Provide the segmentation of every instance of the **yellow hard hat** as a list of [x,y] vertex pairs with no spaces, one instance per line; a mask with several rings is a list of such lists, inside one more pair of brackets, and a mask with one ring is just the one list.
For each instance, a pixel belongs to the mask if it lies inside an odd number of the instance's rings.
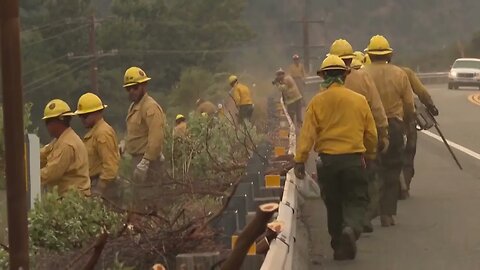
[[368,54],[377,55],[384,55],[389,54],[393,52],[393,50],[390,46],[388,41],[385,37],[380,35],[376,35],[371,38],[368,46],[365,50]]
[[183,119],[181,118],[185,119],[184,115],[180,114],[179,113],[176,117],[176,120]]
[[78,115],[90,113],[97,111],[102,110],[108,106],[104,104],[98,96],[92,93],[86,93],[80,97],[77,105],[77,109],[74,113]]
[[130,67],[130,68],[126,70],[124,77],[124,83],[123,87],[126,87],[146,82],[152,79],[146,75],[146,74],[143,70],[137,67]]
[[320,71],[333,70],[347,70],[347,68],[344,61],[338,56],[331,54],[327,56],[323,61],[320,68]]
[[68,104],[62,100],[58,99],[52,99],[46,106],[44,110],[44,115],[42,119],[46,119],[58,117],[63,116],[71,116],[75,115],[71,110]]
[[230,75],[228,79],[229,84],[231,84],[236,81],[238,80],[237,76],[234,75]]
[[342,59],[351,59],[355,57],[353,53],[353,49],[349,42],[344,39],[339,39],[335,41],[331,45],[330,49],[329,54],[326,55],[334,55],[338,56]]
[[349,66],[352,68],[356,69],[360,69],[363,65],[363,63],[359,60],[355,58],[352,61],[351,65]]
[[365,54],[363,52],[359,51],[356,51],[353,53],[355,57],[353,57],[362,63],[365,61]]

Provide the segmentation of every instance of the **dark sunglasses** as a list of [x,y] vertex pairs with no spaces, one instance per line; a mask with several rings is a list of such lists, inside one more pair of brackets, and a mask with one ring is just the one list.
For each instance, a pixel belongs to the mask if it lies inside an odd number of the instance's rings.
[[129,86],[124,89],[128,92],[129,92],[133,90],[137,90],[139,88],[139,84],[137,84],[135,85]]

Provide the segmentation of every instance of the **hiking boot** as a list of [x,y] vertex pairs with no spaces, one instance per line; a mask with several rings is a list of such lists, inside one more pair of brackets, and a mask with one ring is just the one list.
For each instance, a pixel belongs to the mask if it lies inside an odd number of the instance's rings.
[[389,215],[382,215],[380,218],[381,222],[381,226],[384,227],[394,226],[396,224],[394,219],[393,216]]
[[405,200],[409,198],[410,196],[409,191],[407,190],[402,190],[400,193],[399,199],[401,200]]
[[343,230],[339,240],[339,244],[338,248],[335,249],[334,254],[334,260],[352,260],[355,258],[357,250],[356,245],[356,239],[355,232],[349,227],[345,227]]
[[366,222],[363,226],[363,233],[372,233],[374,231],[372,223],[370,221]]

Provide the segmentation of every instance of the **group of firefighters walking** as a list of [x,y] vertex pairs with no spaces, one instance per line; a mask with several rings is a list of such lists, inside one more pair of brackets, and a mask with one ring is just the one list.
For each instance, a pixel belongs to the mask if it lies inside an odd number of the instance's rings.
[[[328,215],[328,227],[335,260],[355,259],[356,253],[356,242],[362,232],[373,232],[372,219],[380,215],[381,225],[386,227],[395,225],[394,217],[397,212],[397,199],[408,197],[408,190],[414,173],[413,162],[416,150],[416,134],[414,93],[433,115],[438,115],[438,111],[426,89],[412,70],[391,65],[393,50],[384,36],[373,36],[364,53],[354,52],[351,45],[343,38],[335,41],[317,73],[323,80],[320,91],[313,97],[305,111],[303,83],[306,74],[298,55],[293,56],[294,63],[286,70],[278,69],[273,83],[280,92],[289,115],[300,129],[295,157],[295,174],[298,179],[305,178],[305,164],[313,147],[317,155],[317,173]],[[127,112],[125,145],[119,143],[115,130],[103,119],[103,112],[107,107],[97,95],[90,93],[83,94],[78,101],[77,110],[73,112],[67,103],[56,98],[46,105],[43,118],[52,141],[41,149],[41,183],[47,186],[57,186],[60,195],[73,188],[89,196],[92,192],[114,197],[121,152],[126,151],[132,158],[133,178],[143,181],[154,181],[159,178],[163,159],[162,150],[164,141],[165,115],[160,105],[147,92],[149,78],[143,70],[137,67],[126,69],[123,85],[131,102]],[[250,121],[254,107],[250,89],[240,82],[236,75],[232,75],[227,79],[231,88],[230,95],[238,111],[238,121]],[[223,113],[223,107],[199,98],[196,104],[198,113],[208,116]],[[73,116],[78,116],[88,131],[82,140],[69,125]],[[187,129],[185,116],[177,115],[174,136],[185,136]]]
[[378,35],[373,37],[365,50],[366,56],[359,52],[354,52],[351,45],[345,40],[341,39],[335,41],[317,73],[323,80],[321,91],[313,97],[306,109],[305,115],[297,142],[294,171],[297,178],[302,180],[305,176],[305,164],[313,147],[318,156],[316,160],[318,180],[327,211],[328,227],[335,260],[350,260],[356,257],[356,242],[362,232],[373,233],[372,219],[380,215],[381,226],[387,227],[395,225],[394,217],[397,213],[397,200],[410,196],[408,192],[414,173],[413,162],[416,150],[417,133],[415,119],[414,95],[415,93],[433,116],[438,115],[438,111],[426,89],[412,70],[391,65],[393,50],[385,37]]

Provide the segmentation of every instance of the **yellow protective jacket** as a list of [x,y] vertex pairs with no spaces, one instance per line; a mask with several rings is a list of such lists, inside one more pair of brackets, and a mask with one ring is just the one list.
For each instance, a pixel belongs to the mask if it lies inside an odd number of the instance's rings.
[[394,65],[387,63],[381,63],[375,62],[364,67],[365,71],[369,73],[375,83],[383,104],[387,118],[397,118],[401,120],[407,119],[413,119],[415,111],[413,97],[413,91],[407,76],[405,72],[400,68]]
[[102,180],[107,181],[111,181],[117,178],[119,166],[120,156],[118,148],[118,142],[116,134],[113,128],[102,118],[85,134],[83,141],[86,147],[88,153],[90,177],[97,176]]
[[288,76],[285,76],[282,84],[278,84],[277,86],[283,97],[286,105],[289,105],[293,103],[302,99],[302,95],[294,80],[291,76],[287,75]]
[[388,127],[388,123],[384,108],[379,94],[374,82],[368,73],[362,70],[351,69],[350,74],[346,78],[344,86],[364,96],[366,99],[371,109],[377,127]]
[[305,78],[306,74],[305,72],[304,65],[301,63],[297,64],[293,63],[288,67],[288,69],[287,73],[294,78],[298,78],[301,79]]
[[215,114],[217,110],[217,108],[212,102],[208,101],[204,101],[197,106],[196,112],[200,114],[205,113],[206,113],[211,116]]
[[329,88],[315,95],[308,105],[296,147],[295,162],[304,162],[308,159],[309,153],[313,145],[316,152],[326,154],[341,154],[364,153],[368,159],[374,159],[376,155],[377,143],[378,143],[377,132],[372,114],[365,97],[354,92],[338,84],[332,84]]
[[70,189],[74,189],[82,192],[86,195],[90,195],[90,190],[91,184],[89,176],[88,154],[84,144],[78,135],[74,132],[72,128],[68,128],[63,132],[59,138],[54,140],[43,148],[41,152],[41,159],[43,160],[41,168],[41,184],[46,186],[50,189],[57,185],[60,196]]
[[413,91],[419,98],[421,102],[425,105],[429,106],[433,106],[434,104],[431,96],[426,88],[415,73],[414,71],[407,67],[402,67],[403,71],[404,70],[408,77],[411,86]]
[[158,103],[146,93],[143,98],[137,103],[132,103],[129,109],[126,121],[127,126],[126,147],[127,154],[136,155],[143,155],[144,158],[151,161],[155,160],[160,157],[163,148],[164,140],[165,117],[162,109]]
[[250,91],[248,87],[240,83],[237,83],[233,88],[231,94],[236,106],[247,105],[253,104],[253,103]]
[[185,122],[181,122],[174,127],[173,132],[173,137],[176,138],[185,138],[187,134],[187,123]]

